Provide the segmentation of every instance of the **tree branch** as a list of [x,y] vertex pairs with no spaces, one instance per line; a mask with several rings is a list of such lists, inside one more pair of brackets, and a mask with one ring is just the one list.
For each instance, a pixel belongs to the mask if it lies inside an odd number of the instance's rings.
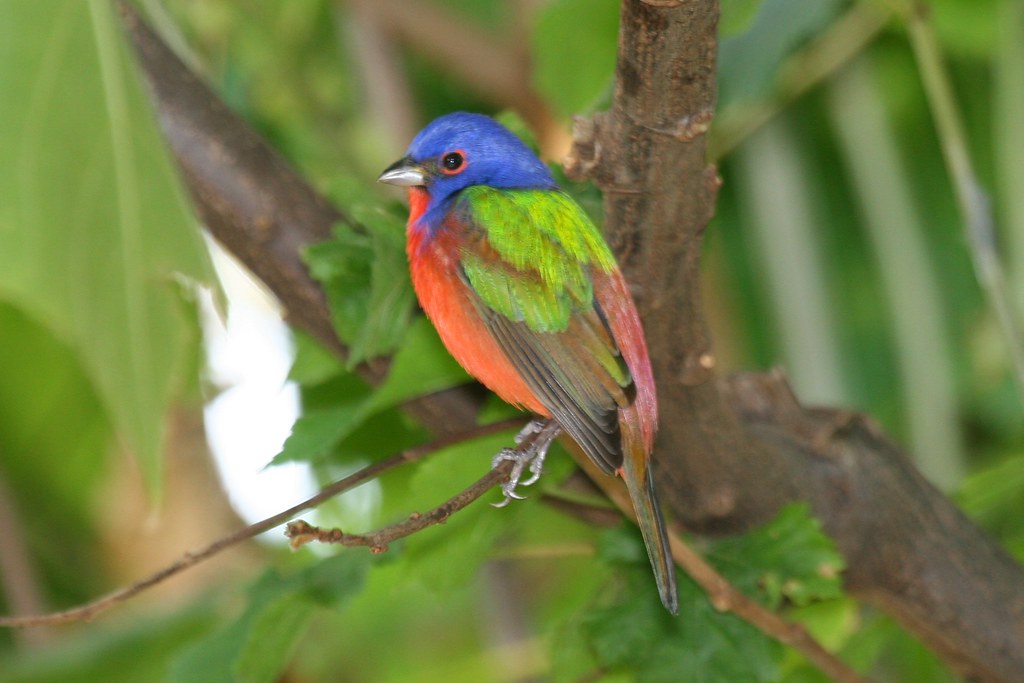
[[[288,509],[221,538],[198,550],[189,552],[173,563],[143,579],[81,606],[53,613],[31,616],[0,617],[0,627],[23,627],[58,624],[88,620],[245,540],[278,526],[296,515],[405,463],[415,462],[449,445],[500,431],[521,423],[520,418],[478,427],[471,432],[443,437],[427,444],[406,450],[364,468],[324,488],[314,496]],[[799,625],[791,624],[737,590],[681,538],[674,533],[670,538],[673,556],[680,565],[707,593],[712,604],[721,611],[730,611],[769,635],[801,652],[825,673],[840,683],[860,683],[864,680],[818,643]],[[313,541],[353,547],[368,547],[374,553],[384,553],[392,541],[409,536],[430,526],[440,524],[508,479],[515,463],[506,458],[466,489],[426,513],[414,513],[403,521],[366,534],[351,534],[338,529],[322,529],[299,519],[286,525],[286,535],[295,549]],[[632,503],[621,481],[603,474],[583,455],[579,453],[581,462],[592,478],[627,516],[633,517]],[[556,422],[548,421],[543,428],[522,432],[513,451],[526,453],[550,442],[547,433],[560,430]]]
[[[359,546],[368,547],[375,553],[385,552],[390,542],[408,536],[429,526],[444,523],[451,515],[467,506],[495,486],[508,480],[516,464],[510,458],[501,457],[498,465],[494,466],[482,477],[468,488],[426,513],[413,513],[407,520],[368,534],[348,534],[339,529],[324,530],[300,520],[288,525],[287,534],[295,548],[312,541],[339,544],[350,547]],[[531,454],[534,459],[542,449],[546,449],[552,440],[561,430],[559,424],[549,419],[536,430],[532,422],[521,431],[516,439],[516,445],[511,451],[520,455]],[[503,507],[509,501],[508,497],[496,507]],[[508,455],[503,451],[502,456]]]
[[[389,470],[404,464],[418,461],[441,449],[466,440],[499,432],[523,423],[522,419],[512,419],[483,426],[458,434],[449,434],[422,445],[408,449],[372,464],[338,481],[324,487],[314,496],[290,508],[214,541],[197,550],[187,552],[175,562],[134,583],[119,589],[88,603],[69,609],[41,615],[0,617],[0,627],[20,628],[91,620],[103,612],[232,547],[286,522],[301,512],[311,509],[331,498],[379,476]],[[502,481],[501,473],[507,476],[509,468],[491,470],[488,476],[499,476],[493,485]]]
[[[338,529],[320,529],[301,520],[289,524],[286,533],[295,549],[312,541],[342,545],[348,547],[369,547],[374,554],[386,552],[389,543],[431,526],[443,523],[453,514],[464,508],[498,485],[508,480],[515,464],[510,460],[504,459],[468,488],[426,513],[414,513],[404,521],[367,534],[351,534]],[[550,432],[557,433],[561,428],[549,419],[541,429],[520,432],[521,438],[512,450],[524,455],[542,444],[546,446],[551,440],[545,435]]]

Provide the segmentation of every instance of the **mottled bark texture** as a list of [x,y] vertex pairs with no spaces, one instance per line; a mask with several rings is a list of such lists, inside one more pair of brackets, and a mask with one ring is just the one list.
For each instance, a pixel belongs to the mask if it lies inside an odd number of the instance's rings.
[[[605,194],[607,232],[631,283],[646,327],[659,388],[662,428],[657,447],[658,482],[663,501],[686,527],[703,534],[741,530],[767,520],[786,502],[807,499],[848,560],[845,582],[851,593],[885,610],[919,636],[956,670],[972,680],[1008,683],[1024,679],[1024,572],[1001,548],[923,478],[900,449],[878,432],[869,419],[847,411],[804,408],[778,374],[715,375],[714,356],[700,304],[699,261],[701,236],[713,212],[719,179],[705,160],[706,134],[714,110],[717,4],[714,0],[623,0],[615,94],[610,111],[576,123],[576,146],[567,168],[575,175],[593,178]],[[343,355],[344,351],[331,329],[325,300],[298,258],[302,246],[325,238],[334,222],[348,219],[325,201],[169,52],[130,9],[121,9],[154,95],[161,122],[201,217],[213,234],[271,288],[285,307],[290,321]],[[436,431],[454,432],[471,425],[480,397],[471,390],[453,390],[414,402],[409,409]],[[360,368],[369,381],[379,381],[387,364],[377,363]]]

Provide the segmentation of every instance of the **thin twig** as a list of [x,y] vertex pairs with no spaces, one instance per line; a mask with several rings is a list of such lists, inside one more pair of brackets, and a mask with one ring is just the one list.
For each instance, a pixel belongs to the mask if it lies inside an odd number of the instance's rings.
[[963,124],[936,35],[928,17],[928,7],[920,2],[904,2],[905,18],[914,55],[919,67],[928,103],[934,118],[941,149],[954,187],[976,276],[988,299],[1004,337],[1020,397],[1024,400],[1024,334],[1012,301],[998,253],[996,231],[991,202],[974,170]]
[[590,526],[601,528],[613,528],[621,524],[621,514],[617,508],[608,505],[597,504],[571,498],[565,495],[562,490],[544,492],[540,497],[543,504],[568,516],[579,520]]
[[288,524],[285,533],[294,549],[314,541],[323,543],[338,544],[348,547],[369,547],[374,554],[386,552],[391,542],[403,538],[432,525],[445,523],[452,514],[464,508],[507,479],[513,466],[512,462],[506,461],[489,471],[469,487],[426,513],[413,513],[406,520],[366,534],[353,534],[347,533],[338,528],[324,529],[312,525],[303,520],[297,520]]
[[[446,522],[451,515],[466,507],[497,485],[507,480],[513,468],[513,462],[504,459],[499,465],[493,468],[469,487],[426,513],[414,513],[404,521],[366,534],[350,534],[338,529],[320,529],[300,519],[287,525],[286,535],[295,549],[313,541],[353,547],[359,546],[368,547],[375,553],[386,552],[389,543],[417,532],[427,527]],[[556,423],[549,420],[540,430],[525,432],[523,439],[512,450],[519,453],[526,453],[543,441],[551,432],[561,430]]]
[[522,423],[521,417],[479,427],[461,433],[448,435],[398,453],[364,468],[323,488],[314,496],[286,510],[223,537],[197,550],[188,552],[168,566],[138,581],[85,604],[65,610],[41,615],[0,617],[0,627],[18,628],[90,620],[103,612],[220,553],[228,548],[286,522],[294,516],[403,464],[417,461],[436,451],[460,442],[498,432]]
[[[789,622],[742,593],[718,572],[677,533],[669,532],[669,540],[673,558],[678,566],[704,590],[710,603],[718,610],[731,612],[769,636],[801,653],[805,658],[836,683],[868,683],[869,679],[863,677],[826,649],[801,625]],[[631,519],[635,519],[633,508],[624,485],[618,480],[605,475],[584,459],[577,458],[577,462],[581,465],[614,503]]]

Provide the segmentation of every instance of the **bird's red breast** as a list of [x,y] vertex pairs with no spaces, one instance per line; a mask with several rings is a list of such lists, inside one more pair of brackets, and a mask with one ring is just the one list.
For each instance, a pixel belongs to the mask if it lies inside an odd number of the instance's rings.
[[451,216],[431,234],[416,224],[430,202],[426,189],[415,187],[409,189],[410,215],[407,231],[407,253],[413,285],[421,305],[437,330],[442,341],[459,364],[470,374],[505,401],[545,417],[551,416],[526,384],[487,330],[469,295],[468,287],[458,272],[459,244],[458,232],[450,222],[457,219]]

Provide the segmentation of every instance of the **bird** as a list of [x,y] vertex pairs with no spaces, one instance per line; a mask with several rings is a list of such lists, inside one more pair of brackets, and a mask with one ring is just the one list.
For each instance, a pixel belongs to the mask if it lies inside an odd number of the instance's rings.
[[[414,291],[450,354],[474,377],[506,402],[555,422],[603,473],[622,477],[630,496],[651,563],[661,601],[671,614],[679,613],[675,571],[653,481],[651,459],[658,419],[655,385],[644,334],[633,297],[605,238],[580,205],[558,186],[550,170],[520,138],[490,116],[456,111],[433,120],[414,137],[403,157],[383,170],[378,181],[408,189],[409,213],[406,230],[406,249]],[[515,491],[523,466],[520,462],[504,490],[507,498],[522,498]],[[530,465],[533,481],[539,476],[543,453]],[[539,422],[527,428],[537,432]]]

